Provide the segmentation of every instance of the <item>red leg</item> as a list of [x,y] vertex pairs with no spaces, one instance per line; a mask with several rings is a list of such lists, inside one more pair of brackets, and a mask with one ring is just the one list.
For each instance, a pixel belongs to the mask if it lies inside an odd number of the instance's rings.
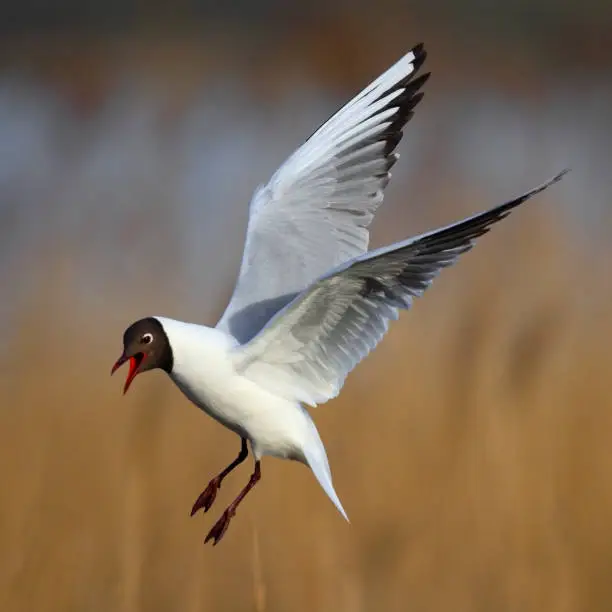
[[242,444],[240,452],[237,458],[231,463],[219,474],[211,480],[206,488],[200,495],[194,504],[190,515],[193,516],[199,510],[203,508],[205,513],[209,510],[215,500],[218,491],[224,478],[234,469],[247,458],[248,454],[247,440],[242,438]]
[[234,501],[228,507],[217,522],[212,528],[204,540],[206,544],[210,539],[214,539],[213,545],[216,545],[223,537],[227,529],[232,518],[235,514],[238,506],[247,494],[256,484],[261,479],[260,461],[256,461],[254,471],[249,481]]

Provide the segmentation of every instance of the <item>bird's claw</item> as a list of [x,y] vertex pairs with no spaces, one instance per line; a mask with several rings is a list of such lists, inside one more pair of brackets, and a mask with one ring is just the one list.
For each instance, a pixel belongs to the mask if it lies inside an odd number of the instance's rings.
[[229,507],[224,512],[220,518],[211,529],[206,537],[204,541],[205,545],[209,540],[213,539],[213,547],[222,539],[224,535],[227,530],[234,513]]
[[211,508],[216,498],[218,490],[220,487],[220,482],[218,478],[214,478],[209,483],[205,490],[201,493],[192,508],[190,516],[193,516],[198,510],[203,509],[205,513]]

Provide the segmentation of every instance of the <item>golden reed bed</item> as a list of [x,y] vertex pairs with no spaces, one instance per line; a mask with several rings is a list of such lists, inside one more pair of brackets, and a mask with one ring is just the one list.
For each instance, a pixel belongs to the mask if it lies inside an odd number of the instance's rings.
[[317,423],[328,449],[337,488],[353,524],[347,526],[303,466],[264,460],[262,487],[244,504],[225,540],[214,549],[201,543],[213,520],[250,473],[247,464],[228,479],[211,514],[189,519],[191,504],[212,475],[237,453],[239,440],[189,405],[160,373],[141,378],[125,399],[109,373],[125,322],[105,309],[83,312],[74,300],[73,278],[49,260],[45,266],[47,278],[23,304],[18,325],[2,358],[0,428],[0,610],[7,612],[272,610],[277,611],[604,611],[612,607],[612,407],[610,355],[612,336],[611,290],[605,263],[611,254],[578,249],[561,228],[549,229],[555,193],[562,185],[496,228],[452,270],[447,270],[414,309],[394,325],[382,346],[350,376],[341,398],[316,410]]

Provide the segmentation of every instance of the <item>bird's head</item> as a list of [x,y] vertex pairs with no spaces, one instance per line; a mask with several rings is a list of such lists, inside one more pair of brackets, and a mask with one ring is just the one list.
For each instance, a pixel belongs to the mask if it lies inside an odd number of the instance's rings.
[[111,375],[125,362],[129,361],[129,370],[124,387],[124,395],[136,376],[143,372],[159,368],[169,373],[173,370],[173,352],[166,333],[160,321],[152,316],[135,322],[126,329],[123,336],[123,352],[112,368]]

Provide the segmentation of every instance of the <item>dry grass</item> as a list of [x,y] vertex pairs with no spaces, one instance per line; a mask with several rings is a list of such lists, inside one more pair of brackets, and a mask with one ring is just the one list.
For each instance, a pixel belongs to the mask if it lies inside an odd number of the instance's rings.
[[4,611],[164,611],[245,610],[532,611],[609,610],[612,605],[611,469],[612,403],[609,391],[610,289],[601,285],[602,273],[565,247],[559,235],[546,235],[531,209],[517,222],[509,221],[496,240],[487,239],[453,271],[447,271],[422,301],[396,326],[378,350],[353,373],[340,399],[316,410],[316,419],[329,452],[337,488],[353,523],[347,526],[303,467],[270,459],[264,462],[262,485],[245,504],[220,547],[203,546],[203,537],[223,506],[247,478],[250,466],[241,468],[225,485],[211,516],[188,518],[190,505],[211,476],[236,453],[239,440],[190,406],[160,373],[142,377],[123,400],[119,381],[107,377],[126,321],[109,320],[107,309],[79,313],[69,275],[50,273],[51,287],[43,283],[29,300],[2,365],[0,543],[0,609]]

